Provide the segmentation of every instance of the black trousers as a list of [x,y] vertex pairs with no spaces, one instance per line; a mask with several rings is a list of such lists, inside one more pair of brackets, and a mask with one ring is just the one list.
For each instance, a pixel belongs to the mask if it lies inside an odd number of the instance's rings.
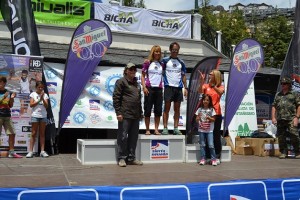
[[133,161],[135,158],[135,152],[137,144],[138,137],[139,131],[139,119],[123,119],[123,121],[122,122],[118,122],[118,133],[117,137],[118,153],[118,159],[127,159],[127,161]]

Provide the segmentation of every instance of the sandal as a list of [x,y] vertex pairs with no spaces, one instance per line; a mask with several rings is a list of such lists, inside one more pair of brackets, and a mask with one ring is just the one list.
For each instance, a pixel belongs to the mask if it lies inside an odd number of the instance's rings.
[[158,132],[154,132],[154,135],[161,135],[161,133],[157,131]]
[[151,135],[151,132],[150,131],[146,131],[145,135]]

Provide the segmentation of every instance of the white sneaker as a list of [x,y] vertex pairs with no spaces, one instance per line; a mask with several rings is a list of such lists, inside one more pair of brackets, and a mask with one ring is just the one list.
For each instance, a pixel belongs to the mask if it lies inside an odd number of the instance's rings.
[[212,166],[217,166],[218,165],[216,160],[213,160],[212,162]]
[[221,163],[220,159],[216,159],[217,164],[220,165]]
[[40,153],[40,157],[44,157],[45,158],[50,156],[44,151],[41,151]]
[[27,153],[26,158],[33,158],[33,152],[28,152],[28,155]]

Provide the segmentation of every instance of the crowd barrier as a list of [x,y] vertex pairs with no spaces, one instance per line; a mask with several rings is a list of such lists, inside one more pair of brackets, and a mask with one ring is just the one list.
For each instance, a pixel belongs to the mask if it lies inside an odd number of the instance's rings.
[[82,200],[139,200],[143,199],[152,200],[234,200],[300,200],[300,178],[280,179],[252,180],[242,180],[213,183],[206,183],[168,184],[123,186],[97,186],[69,187],[32,188],[0,188],[0,200],[52,200],[54,199],[59,200],[63,199]]

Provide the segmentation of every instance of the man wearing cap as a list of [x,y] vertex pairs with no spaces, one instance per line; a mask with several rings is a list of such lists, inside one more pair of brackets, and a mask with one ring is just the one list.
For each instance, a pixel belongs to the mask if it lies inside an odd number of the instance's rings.
[[115,86],[113,94],[113,104],[116,114],[118,122],[118,133],[117,138],[119,167],[126,167],[126,164],[137,165],[142,165],[143,163],[135,158],[135,152],[138,138],[139,130],[139,122],[142,117],[141,91],[141,88],[137,81],[136,74],[136,66],[132,63],[128,63],[125,67],[123,74],[123,77],[117,80]]
[[299,149],[299,142],[298,125],[300,114],[300,99],[297,93],[292,91],[292,82],[290,78],[285,77],[280,80],[282,90],[276,94],[274,101],[272,105],[272,123],[277,125],[277,134],[279,146],[280,154],[279,159],[285,159],[287,155],[287,145],[286,138],[289,137],[295,153],[295,158],[300,158]]

